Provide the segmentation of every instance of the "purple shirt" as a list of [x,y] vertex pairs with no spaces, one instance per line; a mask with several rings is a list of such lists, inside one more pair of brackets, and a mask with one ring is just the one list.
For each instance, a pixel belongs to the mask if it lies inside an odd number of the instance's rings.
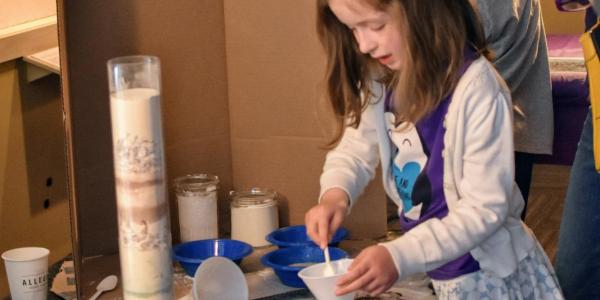
[[[403,203],[403,209],[399,216],[402,229],[408,231],[418,225],[432,218],[442,218],[449,214],[443,187],[443,162],[442,151],[444,147],[444,138],[445,130],[443,123],[452,96],[446,97],[434,110],[422,119],[414,126],[407,128],[402,124],[397,127],[394,126],[394,115],[387,108],[391,107],[391,93],[386,96],[386,110],[385,116],[389,135],[394,145],[392,160],[392,171],[400,197]],[[432,279],[443,280],[450,279],[480,270],[478,262],[468,252],[458,258],[428,273]],[[461,70],[465,71],[472,60],[468,59]]]

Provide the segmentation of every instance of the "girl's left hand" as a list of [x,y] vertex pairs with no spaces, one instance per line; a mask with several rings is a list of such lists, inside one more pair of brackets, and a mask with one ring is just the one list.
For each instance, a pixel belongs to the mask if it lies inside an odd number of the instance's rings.
[[347,293],[359,290],[363,290],[373,296],[380,294],[386,291],[395,283],[398,278],[398,273],[392,258],[390,254],[386,248],[379,245],[369,247],[362,251],[354,260],[349,269],[348,273],[341,278],[337,283],[336,295],[340,296]]

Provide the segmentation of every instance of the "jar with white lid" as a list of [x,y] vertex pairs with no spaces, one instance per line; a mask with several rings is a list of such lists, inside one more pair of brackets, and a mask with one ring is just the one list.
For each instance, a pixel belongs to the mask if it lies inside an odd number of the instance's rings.
[[230,192],[231,204],[231,239],[240,240],[246,242],[254,247],[258,247],[270,245],[270,243],[265,239],[267,235],[279,227],[277,201],[275,198],[276,194],[273,190],[264,188],[252,188],[248,190],[236,191]]
[[218,238],[217,192],[219,180],[217,176],[206,174],[192,174],[176,178],[174,182],[178,205],[181,242],[185,242],[195,240]]

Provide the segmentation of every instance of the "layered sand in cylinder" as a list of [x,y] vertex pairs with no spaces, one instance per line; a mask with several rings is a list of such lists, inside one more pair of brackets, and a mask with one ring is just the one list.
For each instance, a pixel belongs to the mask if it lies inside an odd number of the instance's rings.
[[120,258],[124,295],[125,299],[142,299],[146,300],[163,299],[173,299],[172,286],[171,237],[164,162],[160,100],[159,90],[143,88],[135,88],[120,91],[111,95],[110,103],[111,109],[116,189],[118,216]]

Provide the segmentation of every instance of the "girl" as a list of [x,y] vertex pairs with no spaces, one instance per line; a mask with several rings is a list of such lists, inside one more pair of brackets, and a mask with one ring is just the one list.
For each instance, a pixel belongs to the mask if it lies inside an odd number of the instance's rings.
[[327,75],[328,95],[341,128],[334,142],[337,146],[328,153],[321,179],[320,203],[308,211],[305,218],[309,236],[323,248],[332,234],[337,229],[364,188],[373,177],[377,164],[381,161],[385,191],[399,207],[401,224],[406,233],[398,239],[367,248],[356,257],[347,274],[339,281],[336,293],[340,295],[359,289],[374,294],[383,293],[397,280],[418,272],[427,272],[440,299],[561,299],[562,295],[548,260],[535,238],[520,220],[524,200],[514,182],[514,160],[510,93],[489,62],[481,27],[468,0],[318,0],[318,31],[328,58]]

